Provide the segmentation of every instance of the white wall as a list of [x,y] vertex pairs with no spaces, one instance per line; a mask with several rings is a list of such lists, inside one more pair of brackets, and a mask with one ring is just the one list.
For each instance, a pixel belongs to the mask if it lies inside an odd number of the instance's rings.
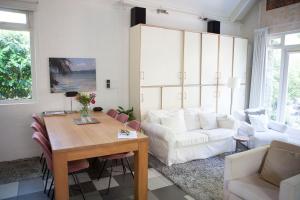
[[[37,98],[35,102],[30,104],[8,105],[0,105],[0,161],[19,159],[34,156],[39,154],[39,149],[35,143],[31,139],[32,132],[30,128],[32,113],[47,110],[60,110],[69,108],[68,101],[67,102],[62,94],[50,94],[49,80],[48,57],[91,57],[96,58],[97,64],[97,105],[106,108],[114,107],[118,105],[128,106],[128,45],[130,16],[129,8],[119,4],[117,0],[40,0],[37,11],[34,16],[35,19],[34,28],[36,52],[36,66]],[[202,31],[206,31],[206,24],[190,16],[171,15],[167,16],[157,15],[153,13],[149,13],[147,19],[149,23],[157,25],[162,25],[184,29],[189,29]],[[222,33],[236,35],[240,35],[240,24],[235,24],[230,23],[221,25]],[[113,89],[105,89],[105,79],[112,79]]]

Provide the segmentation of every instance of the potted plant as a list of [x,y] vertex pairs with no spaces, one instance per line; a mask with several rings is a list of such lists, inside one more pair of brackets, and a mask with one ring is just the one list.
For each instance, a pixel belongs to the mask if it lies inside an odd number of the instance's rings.
[[119,114],[122,113],[123,113],[129,116],[128,120],[130,121],[135,119],[134,115],[133,114],[133,107],[129,109],[126,110],[122,107],[120,106],[119,105],[117,110]]

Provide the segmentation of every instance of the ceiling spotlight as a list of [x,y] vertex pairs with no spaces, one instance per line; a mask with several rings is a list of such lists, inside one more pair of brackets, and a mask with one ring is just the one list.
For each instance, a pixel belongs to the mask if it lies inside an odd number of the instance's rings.
[[158,14],[169,14],[167,10],[163,9],[158,9],[156,10]]

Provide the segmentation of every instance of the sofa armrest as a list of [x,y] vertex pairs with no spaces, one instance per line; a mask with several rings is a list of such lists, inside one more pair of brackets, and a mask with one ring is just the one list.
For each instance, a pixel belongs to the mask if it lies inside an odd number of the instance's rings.
[[173,141],[175,137],[175,133],[169,128],[161,125],[157,123],[151,123],[143,122],[142,124],[142,128],[146,134],[147,135],[149,135],[154,136],[163,140],[169,143]]
[[272,121],[269,121],[268,126],[268,128],[279,132],[284,133],[286,132],[288,127],[285,124],[274,121],[270,120]]
[[249,124],[246,122],[240,122],[239,126],[238,131],[242,133],[241,135],[247,135],[248,137],[253,136],[255,135],[255,131],[253,127]]
[[260,169],[265,156],[268,150],[269,146],[265,146],[254,149],[253,149],[243,152],[231,155],[226,157],[225,160],[224,180],[225,182],[230,180],[247,176],[252,175],[258,173]]
[[281,181],[280,185],[279,200],[299,200],[300,198],[300,174],[294,176],[289,178],[282,181]]

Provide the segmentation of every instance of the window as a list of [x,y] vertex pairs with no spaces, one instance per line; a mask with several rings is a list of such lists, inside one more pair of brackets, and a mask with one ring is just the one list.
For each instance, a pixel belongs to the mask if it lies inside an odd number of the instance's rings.
[[23,12],[0,10],[0,102],[9,102],[32,99],[32,78],[31,45],[31,33],[28,21],[28,14]]
[[[266,83],[265,102],[268,109],[268,114],[270,119],[279,121],[287,124],[294,127],[300,127],[300,32],[295,32],[297,33],[282,34],[278,36],[273,36],[269,38],[267,54],[266,79]],[[284,44],[281,43],[284,41]]]

